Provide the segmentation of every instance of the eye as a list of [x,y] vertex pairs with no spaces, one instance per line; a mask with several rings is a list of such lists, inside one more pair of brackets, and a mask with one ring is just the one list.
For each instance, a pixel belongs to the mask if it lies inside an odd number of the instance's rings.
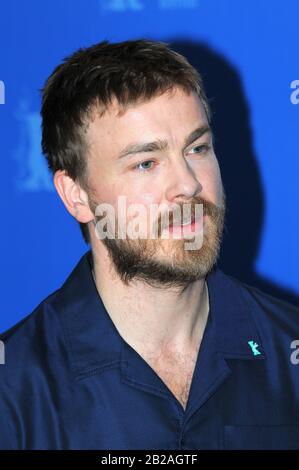
[[201,144],[203,145],[198,145],[194,147],[191,150],[193,151],[194,149],[196,154],[199,153],[203,153],[207,152],[210,148],[210,145],[206,144]]
[[155,162],[152,160],[148,160],[143,162],[142,162],[138,164],[133,167],[133,170],[140,170],[144,172],[144,171],[148,171],[153,168],[151,167],[153,166],[149,166],[149,164],[153,164]]

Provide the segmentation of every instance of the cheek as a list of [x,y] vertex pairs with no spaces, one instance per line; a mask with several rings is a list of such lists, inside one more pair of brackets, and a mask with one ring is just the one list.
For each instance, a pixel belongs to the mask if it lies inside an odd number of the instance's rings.
[[200,172],[198,178],[201,183],[203,188],[203,192],[210,201],[217,204],[221,201],[222,195],[222,183],[220,170],[218,164],[214,162],[210,163],[207,167]]
[[157,187],[154,185],[152,183],[148,189],[144,184],[142,188],[131,188],[131,190],[128,190],[126,194],[128,203],[145,205],[143,206],[147,207],[153,204],[159,204],[160,198],[162,197],[157,184]]
[[[99,188],[95,192],[96,200],[99,202],[103,202],[112,206],[117,213],[124,214],[124,210],[128,211],[129,207],[131,207],[130,211],[131,215],[135,210],[139,210],[141,214],[149,212],[149,207],[155,204],[159,205],[161,196],[159,191],[152,187],[146,191],[143,187],[143,190],[122,185],[121,186],[118,182],[114,184],[101,184]],[[138,206],[142,206],[141,210]]]
[[137,193],[128,195],[126,199],[127,211],[127,215],[126,220],[128,222],[136,217],[141,225],[140,224],[139,230],[143,233],[147,235],[149,230],[153,223],[157,221],[159,210],[160,199],[161,195],[154,188],[149,192],[140,191]]

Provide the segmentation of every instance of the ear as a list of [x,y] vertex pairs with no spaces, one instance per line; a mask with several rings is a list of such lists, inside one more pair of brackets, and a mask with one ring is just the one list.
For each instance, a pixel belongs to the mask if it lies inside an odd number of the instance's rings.
[[56,189],[65,206],[68,211],[78,222],[87,223],[94,219],[94,215],[89,207],[88,200],[88,196],[85,190],[83,190],[79,184],[66,174],[65,170],[59,170],[54,173],[53,181]]

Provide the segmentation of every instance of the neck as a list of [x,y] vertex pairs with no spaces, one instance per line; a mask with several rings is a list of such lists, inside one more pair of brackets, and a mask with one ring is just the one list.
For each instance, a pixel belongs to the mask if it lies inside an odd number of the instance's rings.
[[209,301],[207,284],[204,278],[190,284],[184,291],[168,288],[155,288],[142,281],[131,281],[130,285],[126,286],[116,273],[108,256],[99,257],[93,252],[94,269],[93,273],[95,284],[107,311],[121,336],[136,350],[185,352],[189,349],[197,348],[202,338],[209,312]]

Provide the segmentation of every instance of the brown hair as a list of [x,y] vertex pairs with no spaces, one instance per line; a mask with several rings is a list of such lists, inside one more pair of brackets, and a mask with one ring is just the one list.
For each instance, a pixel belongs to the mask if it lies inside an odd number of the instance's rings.
[[[123,110],[127,106],[138,102],[148,100],[178,86],[188,93],[195,91],[201,99],[210,122],[211,113],[200,75],[185,57],[169,48],[167,43],[142,39],[114,43],[110,43],[106,40],[86,48],[82,48],[64,59],[62,63],[56,67],[46,82],[42,90],[42,149],[47,161],[49,168],[53,174],[58,170],[64,170],[74,181],[78,181],[83,188],[87,188],[87,144],[84,133],[88,124],[92,107],[97,105],[103,110],[102,115],[115,97]],[[87,224],[79,223],[85,242],[90,243],[89,234]]]

